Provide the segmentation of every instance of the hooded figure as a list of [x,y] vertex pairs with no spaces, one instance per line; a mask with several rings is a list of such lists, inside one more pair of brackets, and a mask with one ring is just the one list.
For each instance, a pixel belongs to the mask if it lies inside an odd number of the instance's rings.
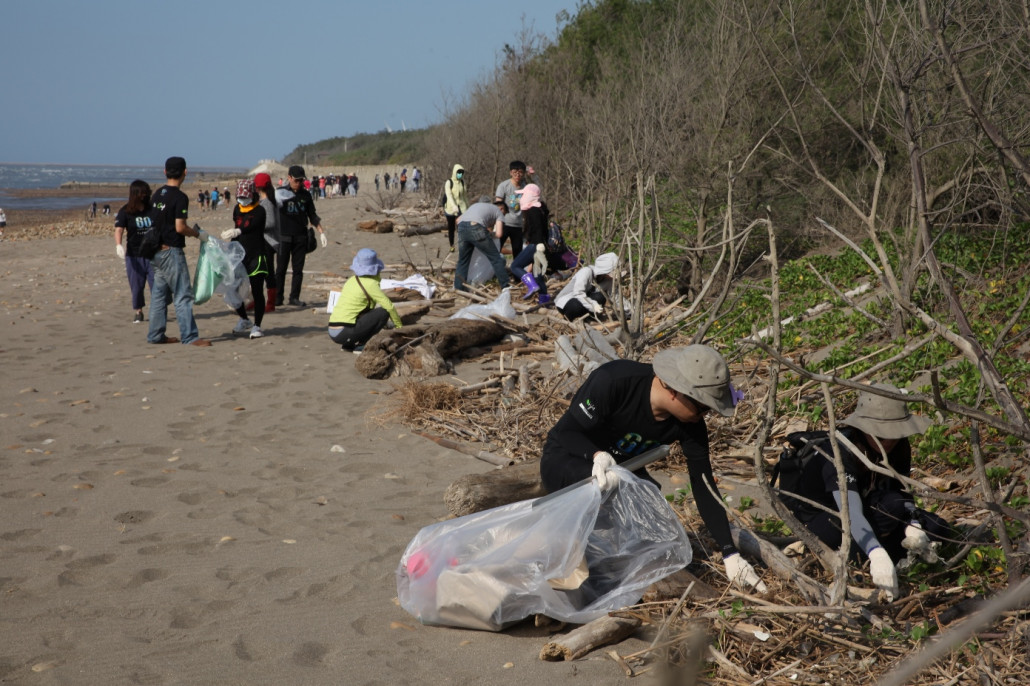
[[563,288],[555,299],[555,305],[570,321],[585,316],[592,318],[602,312],[611,295],[613,283],[613,275],[619,264],[619,259],[617,253],[604,253],[596,258],[594,264],[585,266],[578,270],[568,284]]
[[468,209],[467,192],[465,181],[465,168],[460,164],[455,164],[450,178],[444,183],[443,204],[447,227],[450,249],[453,253],[457,218]]

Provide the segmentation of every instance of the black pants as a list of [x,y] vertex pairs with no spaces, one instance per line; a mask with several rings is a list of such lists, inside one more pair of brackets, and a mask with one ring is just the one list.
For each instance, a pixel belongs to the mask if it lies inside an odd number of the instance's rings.
[[329,336],[334,343],[340,344],[343,349],[352,350],[359,345],[363,345],[373,336],[385,327],[390,319],[389,313],[380,306],[359,315],[354,325],[347,325],[337,328],[330,324]]
[[[863,499],[864,506],[863,511],[881,545],[896,563],[904,558],[907,552],[902,545],[906,527],[913,518],[919,522],[931,541],[943,541],[951,536],[951,529],[947,521],[932,513],[911,507],[911,502],[903,493],[895,491],[875,490]],[[807,528],[831,548],[839,549],[842,537],[840,517],[820,511],[805,522]],[[856,561],[864,557],[852,540],[852,558]]]
[[[572,298],[559,310],[568,320],[573,321],[582,317],[587,321],[596,321],[596,316],[586,308],[578,298]],[[606,303],[607,299],[603,291],[595,288],[587,293],[587,297],[602,305]]]
[[445,217],[447,225],[448,239],[450,247],[454,246],[457,215],[451,215],[445,214]]
[[289,296],[289,300],[299,300],[300,296],[303,278],[303,272],[307,251],[307,235],[300,236],[283,236],[278,249],[278,263],[276,267],[276,282],[280,289],[276,299],[276,305],[281,305],[284,297],[286,271],[292,259],[292,281]]
[[505,224],[503,228],[502,236],[500,240],[500,248],[502,248],[506,240],[510,240],[511,245],[512,255],[514,257],[521,253],[523,248],[523,227],[519,226],[512,226]]

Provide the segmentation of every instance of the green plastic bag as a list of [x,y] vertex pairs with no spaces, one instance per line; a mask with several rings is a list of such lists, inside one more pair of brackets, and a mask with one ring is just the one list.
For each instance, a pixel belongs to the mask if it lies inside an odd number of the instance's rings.
[[216,260],[212,260],[208,253],[208,243],[203,241],[200,245],[199,257],[196,266],[194,282],[194,301],[197,306],[208,301],[214,293],[216,286],[221,282],[221,277],[216,268]]

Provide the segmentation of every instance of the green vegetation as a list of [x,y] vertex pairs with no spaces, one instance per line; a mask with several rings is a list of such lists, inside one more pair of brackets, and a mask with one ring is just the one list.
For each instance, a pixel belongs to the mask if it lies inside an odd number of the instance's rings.
[[308,163],[326,166],[349,166],[387,164],[403,165],[425,158],[426,139],[431,133],[431,129],[419,129],[394,132],[382,131],[374,134],[364,133],[346,137],[336,137],[309,144],[299,145],[282,160],[284,164],[298,164]]

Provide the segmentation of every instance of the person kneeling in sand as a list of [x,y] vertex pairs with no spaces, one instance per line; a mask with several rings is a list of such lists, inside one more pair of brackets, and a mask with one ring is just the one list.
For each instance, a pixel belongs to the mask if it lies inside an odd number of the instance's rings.
[[354,276],[348,279],[341,290],[341,294],[331,314],[328,327],[328,333],[333,342],[341,345],[342,349],[358,352],[370,338],[384,328],[401,327],[403,323],[393,304],[380,288],[380,273],[385,266],[374,250],[365,248],[358,251],[351,264]]

